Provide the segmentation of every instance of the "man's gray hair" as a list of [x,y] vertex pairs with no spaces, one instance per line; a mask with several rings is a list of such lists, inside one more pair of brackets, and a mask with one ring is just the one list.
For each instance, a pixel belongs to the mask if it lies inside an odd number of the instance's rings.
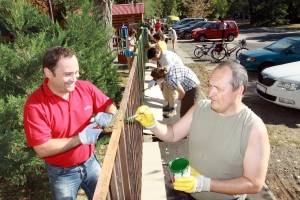
[[244,89],[243,94],[246,92],[247,88],[248,81],[248,77],[247,70],[241,65],[235,62],[231,61],[228,61],[224,62],[219,63],[215,69],[221,69],[225,67],[229,67],[231,69],[232,73],[232,79],[230,82],[233,88],[233,91],[236,91],[239,87],[240,86],[244,86]]

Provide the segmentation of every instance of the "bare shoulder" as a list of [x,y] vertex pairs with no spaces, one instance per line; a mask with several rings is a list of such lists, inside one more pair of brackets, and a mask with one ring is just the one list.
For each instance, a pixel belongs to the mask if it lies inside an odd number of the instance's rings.
[[249,142],[255,142],[253,143],[257,145],[261,145],[261,144],[269,146],[269,141],[267,129],[264,123],[261,119],[260,119],[256,121],[252,128],[249,140],[251,141]]

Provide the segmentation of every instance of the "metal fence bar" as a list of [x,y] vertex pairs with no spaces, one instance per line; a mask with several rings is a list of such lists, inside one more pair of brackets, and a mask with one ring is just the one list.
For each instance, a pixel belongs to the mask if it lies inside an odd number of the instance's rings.
[[145,71],[144,67],[145,59],[145,45],[148,40],[146,31],[143,29],[138,29],[139,34],[138,47],[135,53],[135,56],[123,96],[110,140],[104,160],[101,172],[94,195],[93,200],[125,200],[123,199],[141,200],[142,158],[142,148],[143,138],[142,131],[143,127],[138,122],[130,122],[126,123],[124,119],[135,114],[136,109],[142,104],[143,100],[144,76]]

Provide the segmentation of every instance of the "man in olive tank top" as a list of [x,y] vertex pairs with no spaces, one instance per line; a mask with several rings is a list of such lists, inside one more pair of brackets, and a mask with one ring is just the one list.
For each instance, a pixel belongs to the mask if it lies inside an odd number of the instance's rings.
[[138,108],[136,112],[139,116],[134,118],[144,126],[152,131],[157,137],[166,142],[176,142],[183,138],[189,136],[189,147],[188,158],[190,162],[190,166],[200,173],[200,175],[177,178],[174,184],[174,189],[188,193],[195,199],[208,200],[245,199],[247,194],[254,194],[259,192],[263,186],[265,181],[270,153],[270,147],[268,135],[266,128],[262,120],[252,111],[247,106],[242,103],[242,99],[247,87],[248,77],[246,69],[238,63],[232,62],[221,62],[213,71],[209,83],[210,88],[209,95],[209,100],[203,100],[194,105],[179,121],[172,125],[162,124],[156,121],[150,108],[144,105]]

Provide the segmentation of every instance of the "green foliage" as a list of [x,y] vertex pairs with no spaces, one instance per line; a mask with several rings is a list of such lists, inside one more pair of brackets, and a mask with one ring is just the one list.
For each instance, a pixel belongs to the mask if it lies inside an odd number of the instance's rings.
[[246,15],[249,15],[249,2],[244,0],[233,0],[230,2],[228,2],[229,10],[228,8],[227,15],[234,17],[233,16],[233,14],[239,11],[239,12],[243,12],[245,16]]
[[208,15],[212,13],[210,10],[210,0],[183,0],[183,2],[187,8],[187,13],[185,13],[183,14],[189,17],[204,17],[204,18],[208,16]]
[[28,188],[36,187],[33,185],[38,180],[46,178],[43,160],[39,158],[33,150],[27,146],[25,135],[23,128],[23,107],[28,96],[42,84],[44,76],[41,64],[43,55],[47,49],[53,46],[65,46],[70,48],[76,52],[79,61],[80,69],[80,79],[88,80],[93,83],[117,103],[121,100],[119,80],[117,73],[117,66],[112,65],[115,56],[112,52],[108,50],[107,45],[112,37],[110,27],[106,27],[104,22],[100,20],[100,15],[98,9],[93,6],[93,2],[86,0],[61,0],[65,6],[65,15],[60,15],[65,17],[64,25],[65,29],[62,29],[58,22],[53,24],[48,14],[44,13],[39,13],[37,7],[33,7],[24,0],[13,1],[9,0],[1,0],[0,5],[0,22],[14,37],[14,42],[6,42],[2,40],[0,44],[0,53],[1,57],[0,68],[0,143],[1,147],[0,156],[0,176],[12,186],[25,186]]
[[210,7],[209,11],[210,10],[212,11],[210,15],[208,17],[209,20],[215,20],[219,18],[220,17],[225,17],[227,14],[228,8],[229,8],[227,4],[227,0],[211,0]]
[[150,18],[154,17],[157,18],[163,15],[163,10],[161,9],[163,6],[162,1],[160,0],[145,0],[144,3],[145,10],[144,17],[145,18]]
[[255,17],[257,25],[262,26],[274,26],[288,24],[289,20],[284,19],[288,15],[287,10],[287,5],[281,0],[266,0],[259,3],[256,8]]

